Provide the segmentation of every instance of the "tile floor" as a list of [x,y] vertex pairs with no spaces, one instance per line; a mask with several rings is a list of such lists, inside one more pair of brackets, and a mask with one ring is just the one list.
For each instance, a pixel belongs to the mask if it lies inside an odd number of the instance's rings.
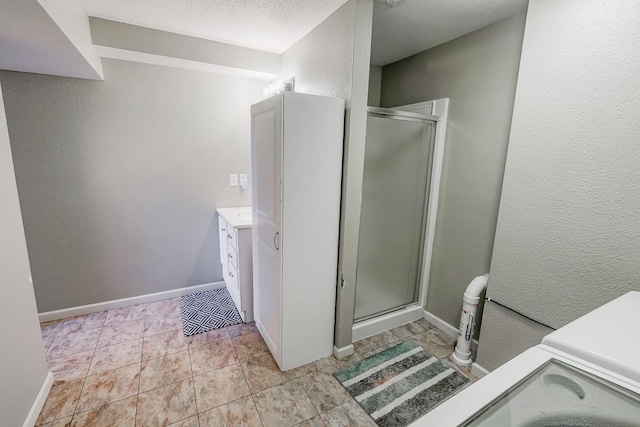
[[[449,358],[455,342],[422,319],[356,342],[354,355],[340,361],[331,356],[286,372],[280,372],[254,324],[241,324],[190,337],[183,337],[180,316],[180,298],[166,300],[50,322],[41,324],[47,359],[55,381],[37,422],[38,426],[56,427],[79,426],[150,426],[196,427],[219,426],[276,427],[375,426],[373,422],[331,375],[335,371],[407,338],[413,339],[438,358]],[[468,370],[453,366],[472,380],[477,380]]]

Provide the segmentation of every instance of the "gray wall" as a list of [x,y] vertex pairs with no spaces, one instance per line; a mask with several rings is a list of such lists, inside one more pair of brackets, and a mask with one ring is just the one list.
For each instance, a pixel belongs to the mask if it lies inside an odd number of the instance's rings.
[[379,107],[380,105],[381,90],[382,78],[382,67],[380,66],[370,65],[369,80],[369,86],[368,99],[367,106]]
[[295,76],[296,92],[337,97],[347,100],[351,100],[354,46],[354,23],[357,0],[350,0],[337,10],[318,26],[283,53],[281,75],[285,78]]
[[446,143],[427,302],[426,309],[455,327],[459,319],[463,293],[470,280],[489,271],[515,92],[525,20],[525,15],[518,15],[459,38],[401,61],[383,67],[381,106],[390,107],[442,98],[450,98]]
[[100,82],[0,71],[7,108],[7,116],[38,308],[42,312],[140,295],[222,280],[215,212],[216,207],[251,205],[250,192],[228,186],[228,173],[250,173],[250,141],[249,106],[262,98],[264,82],[179,69],[104,59],[105,82]]
[[[530,0],[515,106],[489,285],[492,298],[556,328],[630,290],[640,290],[640,129],[637,124],[640,110],[640,51],[637,46],[640,35],[640,5],[637,1],[601,2]],[[508,344],[500,340],[505,328],[483,325],[477,362],[486,368],[493,369],[523,349],[540,341],[529,332],[536,327],[529,322],[509,324],[510,334],[518,338]],[[495,305],[489,304],[485,316],[497,317]]]
[[0,366],[0,419],[3,426],[19,426],[23,424],[48,372],[38,320],[33,288],[29,282],[30,270],[16,185],[1,93],[0,94],[0,236],[2,236],[0,247],[0,286],[2,290],[0,301],[0,341],[2,345],[2,362]]

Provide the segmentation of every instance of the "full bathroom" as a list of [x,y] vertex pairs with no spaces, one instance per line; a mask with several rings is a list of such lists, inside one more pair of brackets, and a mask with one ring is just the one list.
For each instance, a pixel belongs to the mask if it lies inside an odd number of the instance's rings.
[[[286,2],[258,1],[260,7],[228,1],[176,3],[72,0],[64,7],[46,0],[31,0],[0,5],[0,141],[3,203],[0,312],[4,358],[0,389],[0,418],[6,426],[158,425],[194,426],[539,425],[534,417],[522,422],[504,401],[575,402],[551,407],[546,425],[563,425],[569,415],[585,424],[597,400],[622,409],[599,420],[607,425],[635,425],[633,411],[640,410],[640,378],[632,360],[616,350],[630,319],[623,314],[637,309],[640,277],[638,144],[638,9],[635,2],[489,0],[486,4],[409,0],[346,0]],[[196,332],[187,332],[184,307],[190,295],[225,292],[208,315],[194,308]],[[503,398],[524,377],[531,387]],[[585,407],[585,413],[567,415],[565,408]],[[542,388],[538,398],[529,398],[532,387]],[[599,328],[621,333],[591,333]],[[606,354],[612,365],[593,354]]]

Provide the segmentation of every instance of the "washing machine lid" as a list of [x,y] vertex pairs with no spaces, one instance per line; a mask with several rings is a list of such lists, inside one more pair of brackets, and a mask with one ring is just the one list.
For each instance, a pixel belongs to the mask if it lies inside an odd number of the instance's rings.
[[581,317],[543,338],[543,344],[586,361],[600,366],[613,372],[640,383],[640,363],[638,363],[640,355],[640,292],[630,292]]

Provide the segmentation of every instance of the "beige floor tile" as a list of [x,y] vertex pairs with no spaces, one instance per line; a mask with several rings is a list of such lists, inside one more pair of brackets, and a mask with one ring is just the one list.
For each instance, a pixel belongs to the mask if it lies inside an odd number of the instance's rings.
[[129,397],[134,396],[138,394],[140,370],[140,363],[97,374],[87,377],[75,412],[83,412]]
[[269,354],[269,350],[259,333],[249,333],[247,334],[238,336],[231,339],[240,360],[245,361],[268,354]]
[[190,358],[188,351],[175,353],[158,358],[150,359],[143,362],[140,377],[140,392],[144,392],[150,390],[172,383],[187,379],[192,377]]
[[[254,403],[251,397],[245,397],[233,402],[199,414],[200,427],[263,427]],[[271,426],[276,427],[276,425]]]
[[205,411],[249,395],[250,391],[241,368],[239,364],[235,364],[197,376],[193,377],[195,389],[197,406],[200,412]]
[[180,314],[170,314],[151,317],[147,316],[145,319],[144,334],[145,337],[168,332],[174,330],[182,330],[182,322]]
[[67,417],[48,423],[42,424],[38,427],[68,427],[70,426],[72,421],[72,417],[70,416],[71,417]]
[[407,339],[413,335],[425,332],[427,328],[417,323],[413,322],[391,329],[390,332],[400,340]]
[[423,327],[427,330],[433,329],[434,327],[432,324],[425,319],[419,319],[412,323],[415,323]]
[[103,347],[124,342],[135,340],[143,338],[144,324],[144,320],[135,320],[135,321],[111,324],[103,327],[97,346],[98,347]]
[[48,360],[49,371],[53,372],[55,383],[66,382],[86,377],[94,354],[94,350],[90,350],[88,351],[58,358]]
[[137,397],[133,396],[128,398],[115,402],[84,412],[76,413],[71,424],[72,427],[109,427],[113,426],[124,427],[135,427],[136,423],[136,409]]
[[180,315],[181,311],[181,297],[180,297],[148,303],[147,302],[146,311],[146,316],[148,317],[170,315]]
[[348,356],[341,359],[336,359],[335,362],[338,367],[338,369],[343,369],[348,367],[362,359],[362,355],[357,353],[355,353],[349,356]]
[[[199,427],[199,423],[198,416],[196,415],[169,425],[166,427]],[[227,426],[230,427],[232,426]]]
[[377,427],[377,425],[354,400],[350,399],[345,403],[327,412],[320,414],[327,427]]
[[299,381],[319,413],[327,411],[342,404],[346,401],[350,399],[350,395],[346,391],[331,374],[321,371],[314,371],[298,379]]
[[318,415],[297,425],[295,426],[298,427],[325,427],[325,424],[320,415]]
[[190,352],[193,375],[200,375],[209,371],[214,370],[240,362],[235,350],[230,340],[225,340],[217,343],[191,348]]
[[64,335],[58,335],[52,342],[47,351],[47,358],[50,359],[61,357],[84,352],[95,349],[100,335],[100,329],[93,329],[89,330],[80,330],[77,332]]
[[37,425],[50,422],[73,415],[84,383],[84,379],[77,380],[64,383],[52,387],[36,422]]
[[206,332],[186,337],[189,347],[195,347],[207,344],[215,343],[221,341],[230,339],[229,330],[228,328],[219,328],[221,329],[216,329]]
[[42,337],[43,345],[45,352],[47,351],[54,340],[55,338],[55,334],[50,336],[45,337],[45,336]]
[[77,332],[83,330],[87,330],[101,328],[104,324],[107,315],[106,311],[78,316],[66,319],[60,327],[58,331],[58,336]]
[[253,395],[254,401],[263,422],[265,426],[273,426],[290,427],[315,416],[317,412],[298,380],[294,379],[285,383],[257,393]]
[[44,339],[45,337],[49,338],[53,338],[57,335],[58,331],[65,319],[60,319],[62,320],[57,320],[48,322],[44,322],[40,324],[41,329],[41,333]]
[[293,371],[282,372],[273,358],[270,353],[241,363],[242,368],[251,391],[253,393],[278,385],[295,378]]
[[432,328],[429,332],[435,335],[442,341],[448,345],[452,346],[456,344],[458,336],[456,335],[451,335],[442,331],[441,330],[436,328]]
[[332,356],[328,356],[293,369],[294,372],[297,377],[303,376],[311,372],[322,370],[327,367],[335,363],[335,358]]
[[188,350],[188,343],[186,337],[184,337],[182,330],[174,330],[166,333],[156,335],[152,335],[144,338],[143,347],[143,360],[160,357],[182,351]]
[[398,337],[397,337],[389,331],[385,331],[359,341],[367,350],[372,350],[387,346],[398,341]]
[[141,361],[142,347],[142,339],[130,341],[96,349],[89,371],[89,375],[100,373],[136,363]]
[[440,359],[446,358],[451,354],[453,350],[453,346],[442,341],[442,339],[429,331],[427,331],[421,334],[414,335],[411,339],[418,343],[423,349],[432,355]]
[[254,321],[249,323],[242,323],[228,327],[229,331],[230,337],[234,337],[251,333],[259,333]]
[[197,414],[195,396],[193,385],[193,380],[189,379],[181,382],[175,383],[140,394],[138,397],[136,420],[136,426],[164,426],[190,417]]
[[127,307],[108,310],[104,326],[112,324],[127,322],[135,320],[144,320],[146,312],[146,304],[141,304],[133,306]]

